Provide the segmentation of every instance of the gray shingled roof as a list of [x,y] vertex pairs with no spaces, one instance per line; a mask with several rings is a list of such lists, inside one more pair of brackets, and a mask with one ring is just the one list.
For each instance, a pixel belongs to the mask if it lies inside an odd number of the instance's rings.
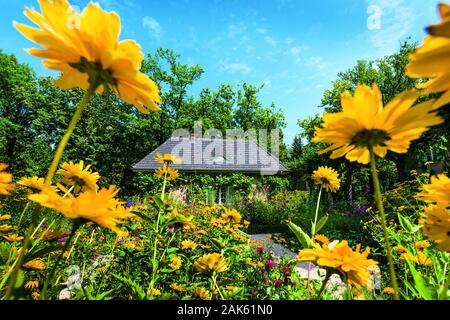
[[280,161],[253,141],[247,140],[216,139],[194,138],[185,138],[173,137],[170,138],[139,162],[132,166],[133,171],[150,171],[161,167],[161,163],[155,162],[155,157],[157,152],[163,155],[170,153],[183,160],[183,164],[173,164],[172,167],[183,172],[215,173],[236,172],[270,175],[287,172],[288,168],[283,165]]

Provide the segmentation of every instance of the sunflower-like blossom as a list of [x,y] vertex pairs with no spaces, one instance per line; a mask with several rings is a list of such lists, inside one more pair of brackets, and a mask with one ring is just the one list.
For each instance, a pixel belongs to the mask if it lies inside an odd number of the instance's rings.
[[440,124],[445,121],[434,112],[433,105],[434,101],[430,100],[417,105],[413,106],[419,96],[418,92],[411,90],[400,94],[383,108],[382,96],[378,87],[375,83],[372,88],[366,85],[358,85],[353,96],[346,90],[341,96],[342,112],[336,113],[324,113],[322,127],[316,129],[312,142],[332,143],[331,146],[319,152],[321,154],[329,151],[333,151],[330,158],[334,159],[344,156],[349,160],[365,164],[370,162],[370,150],[380,157],[384,158],[388,150],[398,153],[406,153],[412,141],[417,139],[432,126]]
[[324,189],[328,191],[335,192],[340,189],[340,181],[338,172],[332,168],[330,168],[326,166],[321,166],[316,170],[314,171],[312,175],[312,179],[314,180],[315,184],[321,185]]
[[431,183],[422,185],[423,192],[418,193],[417,196],[419,199],[427,202],[434,203],[440,206],[446,207],[450,207],[450,178],[444,174],[439,174],[436,176],[431,176]]
[[84,166],[84,162],[82,159],[79,163],[75,163],[71,161],[61,164],[61,168],[56,172],[64,177],[62,181],[74,187],[76,193],[80,190],[91,190],[95,191],[99,188],[97,184],[98,180],[100,177],[99,173],[90,171],[90,167],[92,166],[88,165]]
[[159,90],[156,84],[140,71],[141,65],[144,58],[141,48],[134,40],[119,41],[121,26],[120,17],[114,12],[105,12],[98,3],[90,3],[80,14],[71,6],[67,0],[39,0],[41,13],[31,8],[26,8],[24,14],[35,25],[34,27],[14,22],[15,27],[27,38],[42,47],[27,50],[31,55],[44,59],[43,63],[46,68],[62,72],[60,78],[56,81],[56,85],[63,89],[69,89],[77,87],[84,89],[94,89],[98,92],[103,92],[107,88],[112,89],[116,95],[128,103],[133,105],[140,111],[144,113],[161,108],[155,103],[160,102]]
[[417,48],[409,57],[410,62],[406,67],[406,75],[412,78],[430,78],[427,82],[418,84],[417,87],[424,90],[422,94],[443,93],[433,106],[436,109],[446,104],[450,103],[450,5],[446,4],[439,4],[439,11],[442,21],[438,24],[427,27],[429,35],[425,37],[423,45]]
[[11,183],[13,178],[11,173],[5,172],[5,171],[8,167],[8,165],[3,163],[0,163],[0,195],[9,195],[10,193],[14,188],[14,187]]
[[224,272],[228,270],[228,263],[226,258],[222,255],[218,253],[210,253],[212,254],[207,254],[197,259],[194,263],[194,270],[198,273],[204,275],[208,275],[213,272]]
[[321,245],[313,242],[313,248],[300,250],[296,260],[303,261],[310,261],[321,267],[330,269],[339,274],[344,281],[358,289],[362,286],[367,288],[369,276],[368,268],[373,265],[377,265],[377,262],[368,258],[371,249],[368,247],[362,252],[360,252],[360,244],[357,245],[354,252],[346,240],[343,241],[334,241],[327,245],[327,244]]
[[59,212],[67,218],[72,219],[82,219],[91,221],[105,228],[112,230],[122,237],[126,235],[126,232],[122,231],[117,225],[123,222],[123,219],[134,217],[134,215],[125,209],[122,202],[118,201],[115,197],[118,191],[113,185],[107,189],[103,188],[97,192],[92,190],[86,191],[80,194],[76,197],[68,192],[66,197],[61,196],[56,192],[46,192],[30,195],[29,199],[45,207],[47,207]]

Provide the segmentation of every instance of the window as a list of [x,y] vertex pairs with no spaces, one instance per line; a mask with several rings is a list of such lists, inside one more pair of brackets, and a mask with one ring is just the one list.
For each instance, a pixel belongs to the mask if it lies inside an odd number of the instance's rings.
[[216,203],[220,205],[226,204],[227,203],[227,199],[226,194],[227,196],[226,188],[222,187],[217,187],[215,191],[216,191],[216,195],[215,202]]

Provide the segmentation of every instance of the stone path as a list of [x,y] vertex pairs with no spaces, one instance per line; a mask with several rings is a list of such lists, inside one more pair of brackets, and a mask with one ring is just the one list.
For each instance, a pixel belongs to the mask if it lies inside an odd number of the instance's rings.
[[[295,258],[297,254],[286,248],[282,245],[276,242],[265,234],[253,234],[255,235],[250,235],[251,239],[259,242],[264,244],[267,249],[274,252],[275,257],[282,257]],[[346,285],[342,282],[340,277],[336,274],[331,276],[326,288],[334,288],[333,295],[336,299],[342,299],[342,293],[346,290]],[[320,268],[313,264],[311,264],[310,271],[310,279],[317,280],[323,280],[325,276],[325,270]],[[296,270],[299,274],[301,278],[308,279],[308,262],[298,262],[297,265]],[[375,274],[368,280],[371,281],[373,288],[379,290],[381,286],[381,276],[379,272]]]
[[[263,243],[266,248],[274,252],[275,257],[282,257],[295,258],[297,254],[286,248],[282,245],[267,237],[267,234],[256,234],[250,235],[252,240],[259,241],[257,242]],[[341,297],[342,293],[345,289],[345,285],[337,274],[333,274],[327,285],[327,288],[337,287],[333,294],[337,298]],[[310,272],[310,279],[317,280],[323,280],[325,276],[325,270],[319,268],[315,265],[311,263]],[[298,262],[297,265],[296,270],[299,274],[301,278],[308,279],[308,262]]]

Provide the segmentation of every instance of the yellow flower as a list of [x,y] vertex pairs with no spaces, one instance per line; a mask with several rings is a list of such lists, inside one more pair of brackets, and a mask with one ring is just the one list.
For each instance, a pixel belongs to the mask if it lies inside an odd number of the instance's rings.
[[8,225],[0,225],[0,232],[4,232],[9,231],[16,229],[16,227]]
[[7,214],[5,215],[0,215],[0,221],[3,221],[11,219],[11,215]]
[[29,188],[34,192],[38,192],[43,191],[46,189],[55,189],[55,187],[46,185],[44,182],[44,178],[40,178],[36,176],[32,176],[34,177],[25,177],[20,179],[17,183],[19,185]]
[[257,264],[254,262],[250,260],[246,261],[246,264],[254,268],[256,268]]
[[155,174],[158,178],[163,179],[166,177],[167,180],[170,181],[177,179],[179,176],[178,170],[168,167],[165,163],[163,167],[155,170]]
[[147,290],[147,295],[152,296],[157,296],[161,295],[161,291],[158,289],[152,289],[148,291]]
[[367,259],[371,249],[368,247],[362,252],[360,252],[360,244],[357,245],[355,251],[350,248],[346,240],[340,242],[336,240],[327,245],[320,246],[319,244],[313,244],[314,248],[310,249],[304,249],[300,251],[297,257],[298,261],[310,261],[319,266],[333,269],[340,274],[344,281],[353,286],[359,289],[362,286],[367,287],[368,279],[370,275],[367,271],[369,266],[377,264],[377,262],[371,259]]
[[23,236],[19,236],[16,234],[9,234],[11,235],[3,236],[3,239],[4,237],[7,241],[12,242],[19,241],[25,238],[21,237]]
[[182,160],[177,158],[171,154],[166,154],[162,155],[158,152],[157,151],[155,158],[156,161],[162,163],[167,163],[171,164],[172,163],[177,164],[181,164],[182,162]]
[[416,254],[416,260],[417,264],[421,265],[428,266],[432,265],[432,260],[426,256],[423,252],[419,251]]
[[11,190],[15,187],[11,184],[12,180],[12,174],[5,172],[6,168],[9,166],[3,163],[0,163],[0,195],[9,195]]
[[430,245],[431,244],[427,241],[418,241],[420,242],[416,242],[415,245],[416,249],[420,250],[423,249],[428,248]]
[[75,164],[72,161],[63,163],[57,173],[63,175],[63,182],[68,184],[74,186],[75,192],[77,192],[80,190],[86,191],[91,190],[95,191],[98,190],[97,182],[100,177],[99,173],[95,172],[91,172],[90,165],[84,166],[83,159],[79,163]]
[[329,239],[324,235],[320,234],[317,234],[314,236],[314,240],[326,245],[330,243]]
[[102,189],[97,192],[91,190],[82,193],[76,197],[69,193],[65,199],[55,192],[46,192],[30,195],[29,199],[44,206],[55,210],[59,212],[69,219],[84,219],[89,220],[103,227],[113,230],[120,236],[125,236],[126,232],[122,230],[116,225],[122,223],[122,219],[133,217],[134,215],[127,211],[119,201],[114,198],[118,191],[114,186],[110,186],[109,189]]
[[172,260],[170,265],[169,265],[173,270],[177,270],[181,267],[182,263],[182,261],[181,257],[177,256],[175,256]]
[[36,260],[32,260],[25,263],[22,267],[29,269],[36,270],[44,270],[46,267],[45,262],[39,259],[34,259]]
[[394,246],[394,250],[399,254],[402,254],[407,252],[407,249],[401,245],[400,244],[395,247]]
[[39,235],[39,238],[45,241],[50,241],[58,239],[66,236],[66,234],[56,229],[48,229]]
[[406,74],[412,78],[431,78],[425,83],[421,83],[416,86],[423,90],[423,94],[427,94],[445,92],[436,102],[434,107],[438,108],[450,102],[450,24],[450,5],[444,4],[440,4],[439,9],[442,20],[440,24],[434,25],[427,28],[430,35],[425,37],[423,45],[416,49],[409,57],[410,62],[406,67]]
[[450,252],[450,210],[440,206],[428,206],[423,214],[423,218],[419,220],[419,223],[423,225],[423,232],[429,240],[434,240],[439,248],[445,251]]
[[427,266],[432,265],[432,261],[423,253],[419,251],[415,256],[409,252],[404,252],[406,253],[401,254],[400,259],[409,261],[415,264]]
[[33,292],[32,294],[32,298],[35,300],[39,300],[40,298],[40,293],[38,292]]
[[209,291],[203,288],[194,288],[192,292],[194,296],[201,299],[202,300],[211,300],[211,295]]
[[203,275],[207,275],[212,272],[224,272],[228,270],[228,264],[226,258],[222,255],[218,253],[213,253],[211,254],[207,254],[197,259],[194,263],[194,270],[198,273]]
[[224,288],[228,291],[233,291],[239,287],[236,286],[229,285]]
[[335,192],[340,188],[340,179],[338,178],[339,174],[332,168],[330,168],[326,166],[320,166],[318,169],[313,172],[312,177],[315,183],[316,184],[320,185],[328,191]]
[[380,157],[384,158],[388,150],[398,153],[406,153],[412,140],[418,139],[423,132],[427,131],[428,127],[442,123],[444,119],[432,112],[433,101],[428,101],[412,107],[420,94],[414,91],[407,91],[397,96],[383,108],[381,92],[376,84],[371,88],[365,85],[359,85],[356,89],[354,97],[347,91],[341,95],[342,112],[336,113],[324,113],[322,128],[316,128],[315,137],[310,141],[315,142],[333,143],[330,147],[319,152],[323,153],[333,151],[330,158],[335,159],[345,155],[348,160],[366,164],[370,161],[369,148],[373,148],[373,152]]
[[257,264],[258,267],[263,268],[264,267],[264,263],[260,261],[258,261]]
[[212,226],[215,226],[219,227],[226,223],[226,221],[224,219],[220,218],[211,218],[210,222]]
[[38,287],[39,285],[39,281],[37,280],[32,280],[34,281],[30,281],[26,282],[24,287],[27,289],[33,289]]
[[424,191],[417,194],[418,198],[424,201],[437,204],[444,207],[450,207],[450,178],[443,174],[439,174],[439,175],[431,177],[431,183],[423,185],[422,187]]
[[182,248],[185,249],[195,249],[198,245],[194,242],[190,240],[185,240],[181,242]]
[[115,94],[128,103],[133,105],[140,111],[147,114],[150,110],[160,110],[155,102],[160,102],[159,91],[157,85],[139,70],[144,57],[140,47],[135,41],[129,40],[119,41],[121,25],[119,16],[114,12],[108,13],[102,10],[98,3],[90,3],[81,13],[77,13],[70,5],[67,0],[39,0],[42,13],[26,7],[24,14],[39,28],[35,28],[15,22],[15,27],[28,39],[43,47],[43,49],[34,48],[29,50],[30,54],[44,59],[44,66],[62,73],[60,78],[56,81],[56,85],[63,89],[79,87],[86,90],[91,84],[97,92],[103,92],[107,88],[111,88]]
[[221,215],[221,217],[229,222],[239,223],[241,220],[241,216],[239,212],[235,209],[231,209],[225,208],[225,212]]
[[185,288],[175,283],[174,283],[170,285],[170,288],[177,292],[185,292],[186,290]]
[[383,293],[387,294],[388,295],[393,295],[395,294],[395,290],[394,289],[390,287],[387,287],[383,289]]

